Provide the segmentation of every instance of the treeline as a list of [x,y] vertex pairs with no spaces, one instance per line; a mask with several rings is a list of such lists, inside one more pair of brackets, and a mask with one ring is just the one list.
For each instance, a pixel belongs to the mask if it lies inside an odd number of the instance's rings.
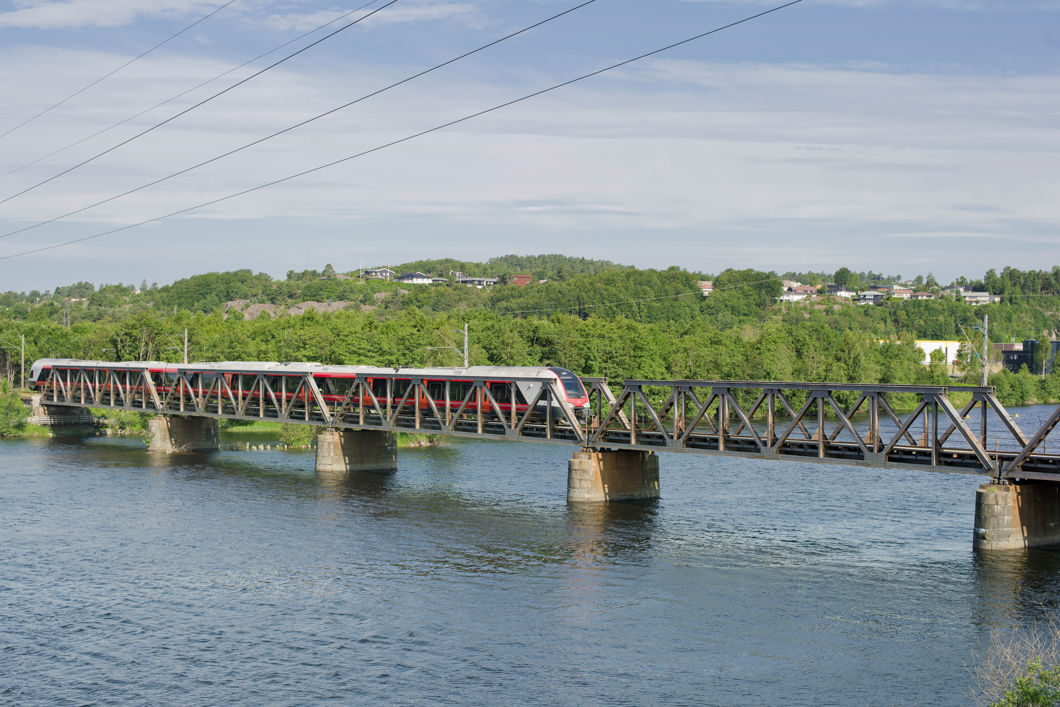
[[[17,337],[16,329],[26,334],[28,360],[46,356],[112,360],[180,360],[184,328],[188,328],[191,360],[315,361],[326,364],[357,364],[387,366],[457,366],[462,358],[455,347],[465,320],[469,323],[471,365],[559,365],[589,376],[604,376],[616,381],[628,378],[674,378],[859,381],[924,383],[939,377],[920,363],[921,355],[911,341],[877,344],[853,332],[838,332],[822,319],[792,323],[776,320],[754,327],[720,330],[701,322],[643,323],[621,316],[610,318],[556,314],[546,318],[513,318],[481,310],[456,315],[407,310],[388,320],[358,310],[245,320],[220,315],[145,313],[116,322],[81,323],[68,327],[52,322],[34,322],[18,327],[10,322],[0,323],[0,338]],[[17,366],[17,351],[5,361]]]
[[[246,320],[221,315],[144,313],[118,322],[81,323],[68,327],[52,322],[35,322],[21,326],[27,341],[27,360],[48,356],[110,360],[180,360],[184,328],[189,330],[190,360],[313,361],[328,364],[395,366],[451,366],[460,364],[459,330],[469,321],[471,365],[559,365],[587,376],[602,376],[617,382],[627,379],[700,379],[935,384],[950,382],[945,362],[939,360],[926,367],[911,338],[881,343],[853,330],[838,330],[823,316],[777,318],[759,324],[721,330],[702,321],[642,323],[620,315],[612,318],[555,314],[547,318],[513,318],[482,310],[456,315],[407,310],[387,320],[359,310]],[[1060,396],[1060,373],[1041,381],[1030,374],[1005,374],[999,377],[999,390],[1009,404]],[[17,376],[18,362],[6,349],[2,361],[11,377]],[[9,340],[16,335],[12,322],[0,323],[0,338]],[[970,362],[969,379],[979,374]]]
[[[289,273],[282,281],[246,270],[198,275],[161,287],[109,285],[98,288],[83,282],[34,297],[9,293],[0,300],[0,368],[9,381],[18,379],[18,335],[25,334],[28,360],[51,356],[114,360],[181,360],[184,328],[190,330],[190,360],[272,360],[393,366],[456,365],[461,357],[451,347],[465,321],[470,324],[472,363],[503,365],[560,365],[585,375],[620,381],[627,378],[697,378],[890,383],[940,383],[948,381],[945,361],[924,367],[913,339],[941,339],[965,341],[962,368],[974,382],[980,369],[970,350],[979,346],[978,324],[988,313],[992,342],[1048,338],[1060,315],[1060,296],[1049,293],[1046,278],[1059,273],[1021,273],[1006,268],[999,277],[1011,288],[1040,288],[1036,297],[1010,295],[998,303],[976,307],[950,298],[920,301],[893,300],[880,307],[861,306],[833,297],[782,305],[780,276],[753,270],[728,270],[712,276],[679,269],[640,270],[602,261],[546,256],[508,256],[489,261],[490,275],[505,267],[537,278],[526,288],[506,283],[482,290],[456,284],[421,286],[358,279],[337,273],[333,267]],[[1056,398],[1051,382],[1028,376],[998,377],[998,387],[1009,403]],[[305,301],[348,303],[342,311],[291,316],[283,313],[290,304]],[[230,302],[276,304],[281,314],[249,320]],[[451,259],[405,264],[411,270],[459,269],[476,275],[470,264]],[[711,278],[713,293],[704,298],[698,282]],[[840,277],[876,276],[846,271]]]

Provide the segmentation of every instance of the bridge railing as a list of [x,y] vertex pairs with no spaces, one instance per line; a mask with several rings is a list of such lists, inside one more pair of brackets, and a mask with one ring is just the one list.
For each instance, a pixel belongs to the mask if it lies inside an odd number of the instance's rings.
[[[996,397],[993,388],[970,386],[930,386],[698,380],[628,380],[616,396],[603,379],[585,379],[594,407],[594,418],[588,434],[587,446],[819,461],[876,466],[906,466],[1011,478],[1060,479],[1060,456],[1044,454],[1039,448],[1060,420],[1059,408],[1035,434],[1027,436]],[[964,401],[958,408],[952,399]]]

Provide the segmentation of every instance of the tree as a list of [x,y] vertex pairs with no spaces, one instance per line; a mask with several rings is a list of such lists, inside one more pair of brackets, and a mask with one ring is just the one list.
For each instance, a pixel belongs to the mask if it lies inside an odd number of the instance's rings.
[[861,285],[860,280],[856,273],[852,272],[849,268],[841,267],[834,273],[833,277],[835,284],[845,290],[854,291],[860,289]]

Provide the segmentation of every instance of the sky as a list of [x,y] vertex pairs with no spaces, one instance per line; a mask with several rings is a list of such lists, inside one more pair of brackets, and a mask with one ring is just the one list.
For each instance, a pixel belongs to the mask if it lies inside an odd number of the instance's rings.
[[[890,274],[981,277],[989,268],[1049,269],[1060,263],[1060,0],[808,0],[617,69],[413,139],[405,138],[775,7],[780,2],[692,0],[599,0],[500,44],[224,159],[63,219],[56,217],[148,184],[357,99],[581,3],[571,0],[380,0],[249,65],[248,61],[365,4],[308,0],[213,0],[0,0],[0,156],[0,290],[44,290],[75,282],[164,284],[192,274],[246,268],[274,275],[332,264],[339,272],[440,256],[479,261],[505,254],[560,253],[659,269],[674,265],[713,275],[727,268],[833,272],[840,267]],[[174,116],[372,10],[371,16],[179,117]],[[362,153],[367,154],[240,196],[216,200]],[[197,24],[143,57],[130,61],[198,20]],[[170,117],[170,122],[117,146]]]

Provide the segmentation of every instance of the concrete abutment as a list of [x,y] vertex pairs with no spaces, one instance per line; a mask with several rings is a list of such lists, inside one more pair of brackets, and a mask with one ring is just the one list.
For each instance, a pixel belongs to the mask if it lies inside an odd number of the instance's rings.
[[1060,484],[1048,482],[1023,482],[1006,484],[987,483],[980,486],[977,492],[976,501],[973,546],[976,550],[1020,550],[1037,547],[1060,544]]
[[326,429],[317,436],[316,471],[327,473],[341,473],[363,471],[393,471],[397,470],[396,439],[394,433],[371,430],[346,430]]
[[148,421],[149,451],[167,453],[194,452],[205,452],[218,450],[219,431],[217,419],[201,417],[167,416],[159,416]]
[[575,452],[568,464],[568,488],[567,499],[569,503],[645,500],[659,498],[659,458],[654,452],[625,450],[599,450],[587,449]]

